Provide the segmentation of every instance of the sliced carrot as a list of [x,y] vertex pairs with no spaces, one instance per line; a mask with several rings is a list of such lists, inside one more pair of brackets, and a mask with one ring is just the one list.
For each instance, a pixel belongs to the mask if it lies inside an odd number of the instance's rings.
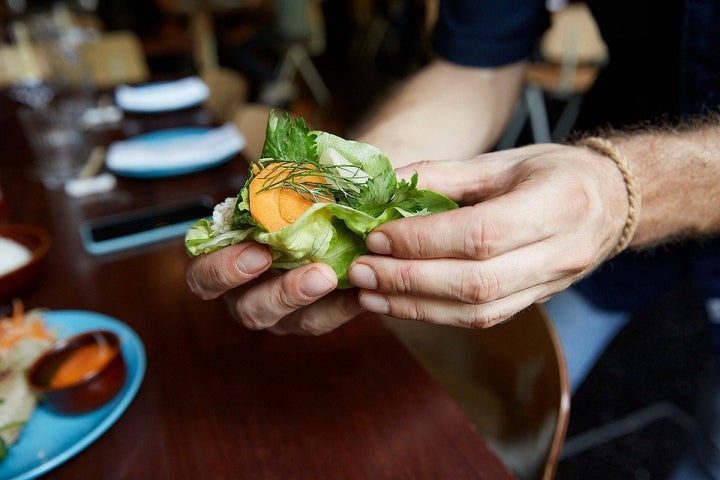
[[0,349],[10,349],[21,340],[25,338],[40,340],[51,340],[55,337],[47,328],[41,318],[35,316],[30,314],[26,314],[21,301],[17,300],[13,302],[13,312],[11,316],[0,319]]
[[[274,185],[287,179],[291,172],[290,168],[282,163],[271,164],[261,170],[255,170],[256,174],[249,186],[249,206],[252,217],[263,227],[272,232],[280,230],[296,221],[304,212],[312,206],[315,202],[309,193],[303,194],[294,189],[280,186],[276,188]],[[324,177],[316,175],[307,175],[305,176],[296,176],[291,180],[298,184],[304,184],[308,185],[327,182]],[[318,198],[322,202],[332,202],[334,199]],[[308,169],[313,167],[308,165]]]

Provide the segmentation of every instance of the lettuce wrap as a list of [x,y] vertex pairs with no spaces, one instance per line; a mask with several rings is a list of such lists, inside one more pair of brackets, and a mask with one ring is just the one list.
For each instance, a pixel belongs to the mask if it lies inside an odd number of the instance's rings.
[[[273,112],[269,116],[261,158],[251,166],[246,182],[236,197],[227,199],[215,207],[212,218],[199,219],[186,233],[185,245],[190,257],[214,251],[243,241],[250,240],[269,245],[273,255],[273,268],[290,269],[313,262],[324,262],[333,268],[339,279],[339,288],[351,287],[347,278],[349,266],[355,258],[368,252],[365,242],[367,235],[378,226],[395,219],[457,209],[457,204],[446,196],[432,191],[417,189],[417,172],[409,182],[397,178],[388,157],[373,145],[347,140],[323,131],[310,131],[301,118],[293,119],[286,113],[279,117]],[[308,206],[297,218],[278,230],[267,228],[253,216],[251,203],[263,193],[275,189],[292,191]],[[262,175],[264,183],[259,186],[252,180]],[[270,168],[286,172],[282,175],[274,175]]]

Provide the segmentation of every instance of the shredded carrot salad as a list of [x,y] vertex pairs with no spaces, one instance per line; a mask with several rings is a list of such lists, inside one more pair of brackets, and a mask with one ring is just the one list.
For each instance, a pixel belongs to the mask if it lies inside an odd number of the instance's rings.
[[22,339],[29,338],[39,340],[53,340],[54,336],[51,331],[47,329],[42,319],[39,315],[25,314],[23,303],[19,300],[13,300],[13,311],[11,316],[0,318],[0,350],[10,350]]

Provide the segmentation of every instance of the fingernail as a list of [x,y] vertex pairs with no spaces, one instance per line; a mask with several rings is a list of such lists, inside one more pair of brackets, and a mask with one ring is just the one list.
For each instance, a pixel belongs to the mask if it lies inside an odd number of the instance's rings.
[[378,288],[378,283],[377,278],[373,269],[366,265],[361,263],[355,263],[351,265],[348,276],[351,283],[357,287],[375,290]]
[[252,246],[244,250],[236,259],[236,267],[242,272],[246,274],[254,274],[266,268],[270,261],[267,255],[260,248]]
[[315,268],[314,268],[303,274],[300,285],[300,292],[309,297],[315,297],[327,293],[335,288],[335,282],[325,273]]
[[389,313],[389,305],[385,297],[375,292],[362,292],[358,299],[361,307],[367,311],[376,313],[385,314]]
[[391,243],[389,239],[384,233],[380,232],[371,232],[367,238],[366,243],[367,246],[372,252],[380,254],[390,254],[392,250]]

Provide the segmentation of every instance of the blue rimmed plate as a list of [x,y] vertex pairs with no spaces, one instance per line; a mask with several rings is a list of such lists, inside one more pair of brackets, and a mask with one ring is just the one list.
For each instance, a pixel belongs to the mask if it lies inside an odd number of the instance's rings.
[[139,135],[128,140],[112,143],[107,151],[106,166],[114,173],[121,176],[139,178],[154,178],[175,176],[192,173],[217,166],[230,160],[244,148],[246,140],[233,124],[227,124],[216,128],[202,127],[184,127],[161,130]]
[[113,425],[123,413],[136,395],[145,373],[146,359],[144,347],[139,337],[130,327],[115,319],[95,312],[70,310],[47,311],[42,314],[47,326],[56,332],[60,338],[95,329],[106,329],[115,332],[120,338],[128,376],[124,387],[113,400],[101,408],[82,415],[62,415],[39,403],[30,420],[23,430],[19,441],[9,449],[8,455],[0,464],[0,478],[6,480],[29,480],[46,473],[80,452],[97,439]]

